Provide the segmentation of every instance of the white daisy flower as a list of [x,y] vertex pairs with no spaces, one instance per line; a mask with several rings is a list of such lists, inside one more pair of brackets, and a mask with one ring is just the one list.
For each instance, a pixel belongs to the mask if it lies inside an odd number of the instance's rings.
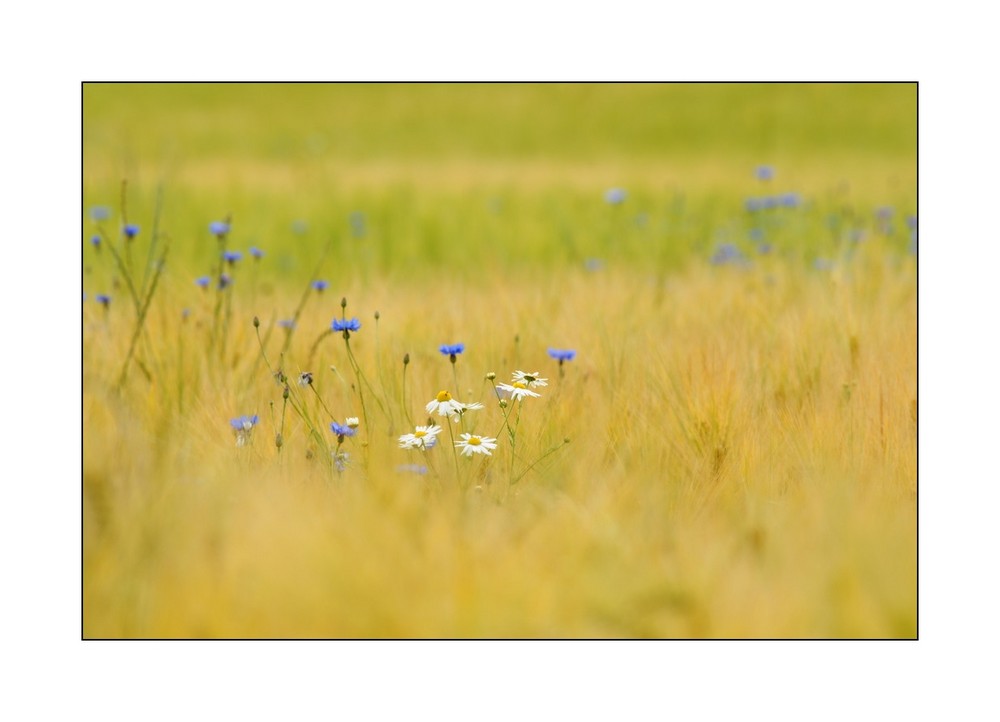
[[516,382],[521,382],[526,384],[530,388],[545,386],[547,386],[547,379],[540,378],[538,372],[534,372],[530,374],[518,370],[513,373],[513,380]]
[[355,429],[359,427],[359,417],[347,417],[344,424],[350,428]]
[[520,381],[516,381],[512,384],[499,383],[498,388],[509,394],[514,400],[520,400],[527,396],[536,397],[540,397],[540,394],[530,390],[527,383]]
[[479,454],[492,455],[490,451],[496,448],[496,439],[487,437],[478,436],[467,433],[461,434],[462,440],[455,442],[455,446],[462,449],[462,454],[469,457],[473,454]]
[[443,390],[438,393],[436,397],[425,406],[428,413],[433,413],[436,411],[442,416],[453,416],[461,413],[465,405],[453,399],[450,392]]
[[437,442],[437,435],[442,431],[442,427],[436,424],[428,426],[416,426],[415,432],[399,436],[400,448],[409,449],[421,449],[426,450],[432,448]]

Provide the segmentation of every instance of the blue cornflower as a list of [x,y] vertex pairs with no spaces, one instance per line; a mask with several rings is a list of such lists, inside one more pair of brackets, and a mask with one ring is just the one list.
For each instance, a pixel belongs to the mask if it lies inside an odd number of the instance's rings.
[[133,224],[126,224],[123,228],[123,233],[127,239],[133,239],[139,233],[140,229],[139,225]]
[[107,220],[110,216],[110,210],[105,206],[99,206],[101,205],[91,207],[89,212],[92,220],[97,222]]
[[627,196],[626,192],[623,188],[609,188],[605,193],[605,201],[612,205],[617,205],[623,203]]
[[232,278],[227,274],[223,273],[220,277],[218,286],[219,290],[223,290],[233,283]]
[[250,416],[244,415],[231,419],[231,426],[236,430],[249,431],[252,427],[258,423],[259,418],[257,414]]
[[256,260],[258,260],[264,256],[264,251],[254,246],[253,246],[248,249],[249,254]]
[[230,423],[236,435],[236,444],[238,448],[244,446],[249,442],[252,429],[258,422],[258,414],[250,416],[244,415],[231,419]]
[[342,437],[350,437],[356,435],[356,429],[348,425],[340,424],[337,422],[331,422],[331,431],[338,437],[338,441],[342,441]]
[[223,255],[224,260],[230,263],[231,265],[234,264],[242,258],[242,253],[238,251],[226,251]]
[[91,237],[91,241],[92,245],[99,250],[101,246],[101,238],[98,234]]
[[462,353],[465,347],[464,344],[453,344],[451,345],[444,345],[440,346],[440,352],[445,355],[448,355],[451,363],[455,364],[457,359],[457,355]]
[[772,166],[766,165],[760,165],[755,170],[756,178],[762,181],[770,181],[774,176],[774,170]]
[[209,229],[212,234],[219,238],[221,238],[228,234],[230,227],[229,223],[222,221],[214,221],[209,224]]
[[748,212],[755,212],[762,209],[764,206],[764,199],[760,198],[752,197],[745,200],[745,207]]
[[209,286],[211,282],[211,278],[208,276],[202,276],[194,280],[195,284],[204,289],[205,289]]
[[568,349],[564,350],[549,348],[548,351],[548,355],[554,359],[559,361],[560,365],[566,361],[574,360],[577,351]]
[[110,295],[102,294],[95,295],[95,300],[100,303],[106,308],[109,306],[111,299]]
[[359,332],[361,324],[357,317],[349,319],[334,319],[331,326],[333,331],[343,331],[347,332],[352,331]]
[[314,280],[312,283],[312,287],[318,292],[323,292],[328,286],[328,282],[324,280]]
[[906,222],[907,226],[910,230],[917,230],[918,221],[917,216],[913,215],[909,215],[911,216],[907,216]]

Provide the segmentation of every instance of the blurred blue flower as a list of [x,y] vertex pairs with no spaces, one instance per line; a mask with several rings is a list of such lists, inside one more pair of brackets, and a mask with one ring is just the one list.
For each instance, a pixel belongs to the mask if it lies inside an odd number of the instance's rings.
[[548,355],[561,363],[575,359],[576,351],[567,349],[565,350],[550,348],[548,350]]
[[724,243],[717,246],[715,252],[709,260],[713,265],[742,264],[745,260],[743,255],[736,246],[730,243]]
[[264,251],[254,246],[253,246],[248,249],[249,254],[257,261],[265,255]]
[[891,219],[894,215],[894,211],[892,207],[887,206],[883,206],[876,209],[875,214],[876,218],[883,221],[887,221]]
[[253,416],[245,415],[231,419],[231,426],[236,430],[248,431],[259,422],[258,414],[252,415]]
[[233,279],[227,274],[223,273],[220,277],[218,286],[219,290],[223,290],[233,283]]
[[623,188],[609,188],[605,193],[605,201],[612,205],[617,205],[623,203],[627,196],[626,192]]
[[307,232],[308,228],[308,224],[305,220],[297,219],[292,222],[291,226],[292,232],[298,235],[301,235]]
[[337,422],[331,422],[331,428],[332,432],[339,437],[350,437],[356,435],[356,429],[349,426],[340,424]]
[[755,212],[762,209],[764,206],[764,199],[760,198],[752,197],[745,200],[745,207],[747,211],[751,212]]
[[400,473],[412,473],[422,475],[427,473],[428,467],[424,465],[412,464],[404,464],[396,467],[396,471]]
[[334,319],[331,326],[333,331],[359,331],[361,326],[360,321],[356,318],[349,319]]
[[355,211],[350,214],[349,218],[352,234],[354,238],[363,238],[366,234],[366,219],[364,213],[359,211]]
[[772,250],[772,245],[768,243],[760,243],[757,249],[760,254],[764,255],[769,254]]
[[127,239],[131,239],[138,235],[140,228],[137,224],[127,224],[123,226],[123,233]]
[[92,206],[89,211],[90,217],[92,220],[97,222],[107,220],[110,216],[110,209],[105,206],[97,205],[99,206]]
[[770,181],[774,176],[774,170],[772,166],[766,165],[760,165],[755,170],[755,174],[758,180],[765,181]]
[[204,289],[207,289],[211,282],[211,278],[208,276],[202,276],[194,280],[195,284]]
[[452,356],[457,355],[463,353],[465,348],[464,344],[458,343],[460,344],[444,345],[440,346],[439,351],[444,355]]
[[584,263],[586,270],[592,272],[600,271],[604,268],[605,264],[603,260],[598,258],[587,258]]
[[321,292],[325,290],[328,286],[328,282],[324,280],[314,280],[311,285],[317,292]]
[[798,193],[790,192],[783,194],[777,198],[778,203],[783,206],[792,208],[797,207],[801,204],[801,198]]
[[831,261],[827,259],[821,258],[817,258],[814,262],[814,268],[819,271],[829,271],[833,270],[835,264]]
[[294,319],[282,319],[278,321],[278,325],[283,328],[290,330],[295,328],[295,323]]
[[226,235],[230,231],[230,226],[227,222],[221,221],[214,221],[209,224],[209,229],[212,234],[220,238]]
[[239,447],[245,446],[249,441],[251,432],[253,428],[258,422],[258,417],[256,414],[252,416],[245,415],[231,419],[230,423],[236,435],[236,446]]
[[748,236],[751,240],[759,242],[763,240],[765,235],[763,229],[757,227],[753,227],[748,232]]
[[910,230],[917,230],[918,221],[917,216],[913,215],[909,215],[906,220],[907,226]]
[[93,298],[98,302],[106,308],[109,306],[111,299],[110,295],[102,294],[98,294]]
[[100,249],[101,243],[101,237],[98,235],[94,235],[91,239],[92,244],[95,248]]
[[230,263],[231,265],[242,259],[242,253],[238,251],[225,251],[223,255],[224,260]]

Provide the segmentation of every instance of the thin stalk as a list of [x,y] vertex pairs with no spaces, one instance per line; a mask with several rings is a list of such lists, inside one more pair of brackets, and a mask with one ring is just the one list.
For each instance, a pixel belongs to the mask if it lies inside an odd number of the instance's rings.
[[[149,291],[138,314],[135,330],[132,337],[127,355],[122,368],[118,383],[118,388],[122,387],[126,379],[129,366],[134,354],[137,342],[143,330],[150,303],[153,297],[163,270],[169,248],[169,246],[165,248],[152,279]],[[148,378],[149,372],[145,370]]]

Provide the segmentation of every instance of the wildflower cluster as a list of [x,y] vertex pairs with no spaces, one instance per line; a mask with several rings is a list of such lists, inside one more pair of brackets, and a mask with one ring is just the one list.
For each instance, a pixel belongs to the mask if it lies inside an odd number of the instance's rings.
[[[549,450],[518,473],[515,467],[520,458],[516,452],[521,416],[521,408],[525,400],[542,398],[540,390],[548,386],[548,380],[537,371],[514,370],[509,382],[498,382],[496,373],[488,372],[484,379],[492,386],[501,416],[499,431],[491,435],[464,428],[468,412],[485,409],[484,403],[476,401],[460,401],[447,389],[440,390],[424,407],[428,414],[443,416],[454,423],[446,425],[451,439],[457,474],[462,477],[458,459],[477,456],[493,457],[500,447],[499,439],[504,431],[509,443],[507,489],[529,471],[542,459],[561,447],[566,441]],[[426,452],[438,446],[439,438],[443,431],[442,427],[428,419],[427,425],[418,425],[413,432],[398,436],[399,447],[404,450]],[[439,351],[448,358],[454,371],[458,356],[466,350],[464,344],[446,344],[439,347]],[[562,373],[562,364],[575,357],[575,351],[550,349],[548,354],[558,361]],[[457,433],[452,430],[455,423],[461,425]],[[404,360],[404,370],[409,361],[408,353]]]

